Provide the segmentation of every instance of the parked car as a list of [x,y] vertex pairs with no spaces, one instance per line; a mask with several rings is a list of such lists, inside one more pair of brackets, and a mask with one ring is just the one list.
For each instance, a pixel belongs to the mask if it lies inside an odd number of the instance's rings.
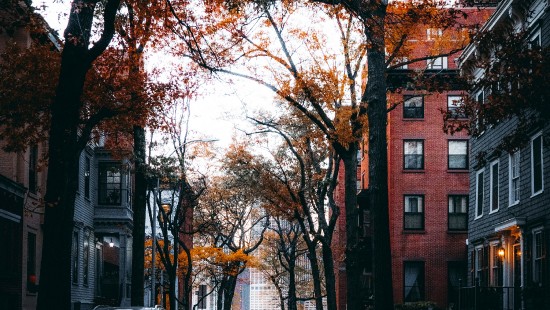
[[153,307],[139,307],[141,306],[134,307],[136,306],[130,307],[131,306],[125,307],[115,307],[111,306],[99,305],[100,306],[96,306],[93,310],[164,310],[163,306],[157,305]]

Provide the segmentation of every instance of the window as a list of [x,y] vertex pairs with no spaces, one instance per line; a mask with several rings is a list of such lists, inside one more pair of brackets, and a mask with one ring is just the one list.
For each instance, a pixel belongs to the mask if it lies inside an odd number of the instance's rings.
[[404,169],[424,169],[424,157],[423,146],[424,140],[404,140]]
[[475,127],[480,131],[479,135],[483,134],[483,130],[482,126],[484,125],[484,122],[480,113],[479,109],[481,108],[485,101],[485,94],[484,90],[482,90],[477,93],[476,97],[476,101],[478,104],[478,109],[476,112],[476,116]]
[[541,32],[540,28],[539,28],[534,31],[529,39],[529,44],[530,48],[541,47]]
[[481,286],[488,286],[488,269],[489,257],[487,254],[487,247],[477,246],[475,249],[475,255],[474,259],[475,281]]
[[28,188],[31,193],[36,193],[37,189],[38,169],[37,170],[38,158],[38,146],[36,145],[32,145],[34,146],[31,146],[29,151],[28,174]]
[[420,230],[424,229],[424,197],[421,195],[404,195],[404,230]]
[[78,264],[79,254],[79,236],[77,231],[73,232],[72,247],[72,283],[74,284],[78,284],[78,276],[79,272],[78,268],[79,268]]
[[452,231],[466,231],[468,227],[468,195],[449,195],[448,200],[448,229]]
[[519,178],[520,168],[520,153],[521,152],[517,151],[509,155],[509,160],[510,164],[509,171],[509,205],[514,205],[518,203],[520,198]]
[[447,57],[438,57],[433,59],[427,60],[427,69],[447,69],[448,65],[448,61]]
[[448,100],[447,111],[452,115],[457,118],[466,118],[465,112],[462,110],[463,106],[463,98],[460,96],[448,96]]
[[84,181],[84,194],[85,198],[90,198],[90,167],[91,169],[90,163],[90,159],[89,157],[85,157],[85,162]]
[[531,178],[531,183],[532,195],[540,194],[543,190],[543,143],[542,134],[540,133],[531,140],[531,171],[532,169]]
[[424,118],[424,97],[420,95],[419,96],[407,95],[405,97],[404,95],[403,117],[406,118]]
[[98,199],[100,204],[109,205],[121,205],[121,170],[119,164],[111,163],[99,163],[99,195]]
[[476,185],[476,218],[480,218],[483,214],[484,200],[484,170],[481,170],[477,172],[476,177],[477,182]]
[[500,162],[496,161],[491,164],[490,169],[490,176],[491,174],[490,181],[490,213],[496,212],[499,208],[499,163]]
[[27,237],[27,291],[31,293],[37,293],[36,276],[36,234],[28,232]]
[[537,230],[533,231],[533,251],[532,249],[533,255],[533,282],[542,285],[544,277],[543,278],[544,254],[544,241],[542,228]]
[[84,234],[83,247],[83,284],[87,286],[88,285],[89,273],[90,250],[89,242],[91,234],[89,230],[85,230]]
[[420,301],[424,300],[425,292],[424,294],[425,282],[424,262],[406,261],[404,263],[404,302],[413,302]]
[[198,299],[198,309],[206,309],[206,299],[207,295],[206,293],[207,288],[206,285],[199,285],[198,292],[197,291]]
[[468,140],[448,140],[448,168],[450,169],[461,170],[468,169]]
[[497,242],[490,245],[491,262],[490,263],[491,268],[490,279],[490,286],[502,286],[503,282],[503,276],[502,278],[503,273],[502,260],[499,256],[498,253],[500,246]]
[[434,40],[440,37],[441,37],[443,32],[441,28],[428,28],[427,30],[426,28],[427,40]]

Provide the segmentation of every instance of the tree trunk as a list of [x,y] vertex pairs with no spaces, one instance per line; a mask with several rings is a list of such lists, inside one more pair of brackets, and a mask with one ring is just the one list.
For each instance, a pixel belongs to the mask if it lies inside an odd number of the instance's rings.
[[325,280],[327,299],[327,310],[337,310],[336,293],[333,254],[330,245],[326,244],[322,245],[323,264],[325,276]]
[[[89,67],[85,62],[86,46],[67,44],[62,53],[62,60],[58,86],[56,92],[56,97],[51,108],[51,124],[48,148],[49,152],[48,167],[45,201],[44,236],[41,266],[41,273],[37,309],[41,310],[58,309],[71,309],[71,269],[74,205],[78,182],[78,160],[81,150],[77,145],[81,103],[80,98],[82,93],[86,73]],[[83,16],[80,22],[91,25],[93,13],[88,16]],[[72,12],[67,31],[77,17]]]
[[176,298],[177,300],[176,289],[176,268],[173,268],[173,270],[170,270],[169,277],[169,293],[168,291],[169,299],[169,305],[171,310],[175,310],[179,308],[177,308],[177,303]]
[[356,142],[349,145],[347,152],[340,155],[344,164],[344,174],[346,226],[346,257],[345,261],[346,269],[347,301],[348,309],[358,310],[363,308],[362,301],[365,293],[361,285],[361,277],[364,267],[360,263],[361,259],[359,250],[358,227],[357,188],[357,153],[358,143]]
[[65,44],[61,58],[61,67],[55,99],[51,107],[51,123],[48,148],[49,153],[45,203],[44,234],[41,267],[41,274],[37,306],[37,310],[48,310],[52,309],[71,310],[71,262],[75,196],[78,184],[78,163],[79,157],[89,137],[88,131],[82,130],[83,137],[79,137],[82,104],[81,99],[86,74],[95,58],[103,52],[112,38],[114,18],[119,5],[119,0],[111,0],[106,4],[104,20],[105,24],[104,31],[99,41],[88,51],[88,47],[96,0],[81,0],[73,2],[65,35]]
[[307,256],[310,262],[314,288],[315,310],[324,310],[323,305],[321,285],[322,280],[321,279],[320,271],[317,259],[317,255],[315,245],[314,243],[306,241],[308,249],[308,253]]
[[145,135],[145,131],[143,127],[139,126],[133,126],[134,148],[135,172],[133,206],[133,229],[132,233],[133,237],[132,254],[132,275],[131,298],[131,305],[136,306],[144,306],[144,253],[145,231],[146,203],[146,199],[147,183],[145,171],[145,154],[146,150]]
[[377,10],[373,10],[372,22],[376,26],[367,27],[366,34],[371,40],[371,47],[367,51],[369,77],[367,84],[367,88],[362,101],[368,103],[367,112],[369,123],[369,204],[372,216],[374,253],[373,262],[375,309],[380,310],[386,310],[393,309],[393,300],[390,238],[389,221],[388,178],[387,137],[386,133],[387,117],[385,66],[384,39],[384,21],[386,5],[379,5]]
[[228,276],[228,281],[226,282],[226,286],[223,290],[224,297],[223,300],[223,310],[231,310],[233,298],[237,280],[237,276],[231,276]]
[[[289,280],[288,291],[288,310],[297,310],[297,300],[296,291],[295,270],[296,257],[293,253],[288,263]],[[281,299],[281,309],[284,310],[284,299]],[[296,252],[296,248],[295,245],[292,251]],[[282,290],[280,294],[282,295]]]

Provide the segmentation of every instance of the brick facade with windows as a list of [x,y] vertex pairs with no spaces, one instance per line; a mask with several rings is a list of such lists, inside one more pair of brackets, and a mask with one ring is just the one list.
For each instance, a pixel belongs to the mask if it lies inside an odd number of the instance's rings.
[[[438,94],[424,94],[424,107],[423,118],[408,118],[402,105],[389,113],[388,130],[390,232],[391,241],[394,297],[396,303],[415,301],[433,301],[440,307],[446,307],[455,302],[453,285],[466,274],[466,249],[467,227],[466,222],[468,183],[468,137],[464,134],[446,135],[442,130],[443,122],[441,110],[447,109],[449,96],[461,96],[460,91]],[[402,97],[423,93],[422,91],[407,91],[402,95],[390,95],[390,100],[398,100]],[[448,65],[455,65],[450,60]]]
[[[432,93],[419,89],[409,89],[405,86],[407,77],[413,70],[427,69],[424,73],[439,76],[449,81],[459,73],[455,61],[457,54],[434,61],[422,61],[388,72],[388,88],[397,91],[388,93],[388,104],[401,103],[388,114],[388,171],[390,230],[392,261],[393,297],[396,304],[412,301],[433,301],[441,308],[446,308],[457,303],[459,281],[465,281],[467,272],[467,252],[466,248],[469,189],[469,139],[465,132],[447,136],[443,131],[443,111],[454,111],[464,91],[460,89],[442,93]],[[364,150],[358,177],[362,189],[368,189],[368,161],[366,149]],[[345,221],[341,213],[338,227],[334,237],[334,244],[344,241]],[[345,309],[345,280],[343,276],[337,283],[340,308]],[[426,38],[425,49],[416,49],[410,58],[426,55],[431,43]],[[483,20],[489,13],[473,10],[479,13],[474,19]],[[343,192],[336,192],[336,201],[343,205]],[[345,274],[342,262],[336,273]],[[438,35],[438,30],[427,31],[426,35]],[[369,282],[368,271],[365,280]]]

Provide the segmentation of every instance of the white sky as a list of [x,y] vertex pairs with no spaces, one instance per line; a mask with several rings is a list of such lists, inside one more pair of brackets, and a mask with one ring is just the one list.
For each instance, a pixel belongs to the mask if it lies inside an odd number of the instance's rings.
[[[251,115],[260,108],[267,109],[273,106],[273,93],[267,89],[249,81],[233,79],[233,86],[221,81],[215,82],[210,85],[205,85],[201,89],[202,96],[191,103],[191,120],[189,125],[190,131],[195,133],[191,139],[198,137],[219,140],[215,142],[216,147],[224,148],[230,144],[235,133],[250,126],[245,117]],[[34,0],[33,5],[38,8],[40,12],[52,28],[58,31],[61,37],[67,23],[70,6],[70,0],[54,0],[46,1]],[[158,55],[163,62],[167,55]],[[42,8],[45,3],[45,9]]]

